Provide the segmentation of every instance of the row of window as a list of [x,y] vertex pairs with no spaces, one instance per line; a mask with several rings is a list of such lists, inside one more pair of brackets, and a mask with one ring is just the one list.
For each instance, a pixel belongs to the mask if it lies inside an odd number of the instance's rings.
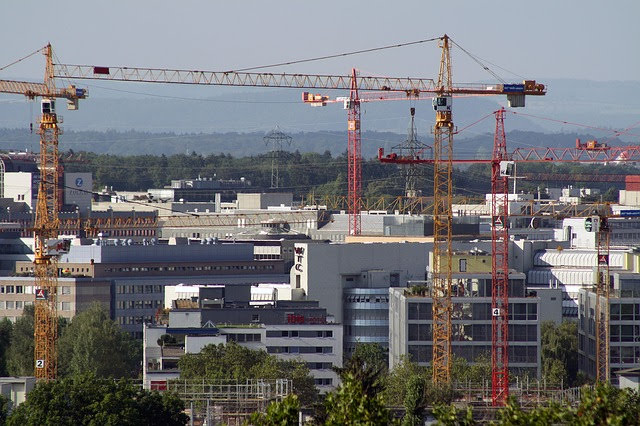
[[[465,359],[470,362],[481,359],[484,359],[490,362],[491,352],[490,346],[460,345],[452,345],[452,353],[457,356]],[[519,346],[513,345],[509,347],[509,358],[510,362],[519,363],[537,363],[537,346]],[[427,363],[431,361],[432,357],[432,345],[409,345],[408,350],[411,361],[422,363]]]
[[33,302],[25,301],[26,302],[20,301],[0,301],[0,309],[23,309],[24,306],[29,306],[27,305],[33,304]]
[[345,301],[348,303],[389,303],[389,299],[388,295],[358,295],[350,294],[345,297]]
[[640,325],[620,325],[610,324],[610,342],[640,342]]
[[333,382],[333,379],[329,378],[315,378],[314,380],[314,384],[317,386],[332,386]]
[[295,337],[312,338],[316,337],[321,338],[329,338],[333,337],[333,330],[319,330],[315,331],[307,330],[284,330],[280,331],[268,330],[266,333],[266,337]]
[[[70,268],[60,267],[62,268],[58,268],[58,271],[59,275],[64,274],[70,274],[89,273],[91,269],[87,268],[79,268],[74,267]],[[29,272],[33,273],[35,268],[31,267],[20,267],[20,272]]]
[[147,323],[151,323],[153,320],[153,315],[149,315],[145,316],[120,316],[116,317],[116,322],[120,325],[131,325]]
[[388,321],[389,317],[389,313],[387,309],[352,309],[346,308],[344,314],[344,318],[345,322],[352,320],[379,320]]
[[[25,307],[33,304],[33,301],[0,301],[0,309],[5,309],[10,310],[14,309],[21,310]],[[58,302],[58,310],[63,311],[71,311],[71,302]]]
[[329,346],[319,346],[315,347],[311,346],[267,346],[267,352],[271,354],[310,354],[314,353],[319,354],[333,354],[333,347]]
[[610,362],[613,363],[636,364],[640,363],[640,347],[613,346],[613,344],[610,348]]
[[148,309],[161,307],[163,302],[160,300],[130,300],[128,301],[118,300],[116,305],[118,309]]
[[109,231],[109,234],[114,237],[119,236],[155,236],[157,232],[153,229],[143,229],[138,228],[134,229],[113,229]]
[[246,333],[248,334],[240,333],[236,334],[232,333],[228,333],[227,336],[227,341],[242,342],[260,342],[261,340],[261,334],[257,333]]
[[152,285],[148,284],[146,285],[120,285],[116,286],[116,294],[142,294],[163,293],[163,285]]
[[281,255],[277,254],[255,254],[254,256],[254,260],[279,260],[282,258]]
[[[451,315],[452,319],[491,320],[491,305],[488,303],[454,303]],[[509,303],[509,320],[537,320],[537,303]],[[432,320],[432,303],[417,303],[413,302],[408,304],[408,320]]]
[[[34,286],[28,285],[30,286],[16,285],[6,285],[4,286],[0,286],[0,294],[34,294]],[[71,294],[71,286],[61,286],[60,291],[62,295],[67,295]]]
[[610,303],[610,320],[635,321],[633,320],[640,321],[640,304],[636,304],[624,303],[621,304],[617,303]]
[[168,266],[164,267],[160,266],[154,267],[142,266],[120,267],[105,267],[103,272],[147,272],[152,271],[159,272],[168,271],[166,272],[181,271],[218,271],[241,270],[273,270],[275,265],[230,265],[214,266],[208,265],[206,266]]
[[355,336],[378,337],[389,337],[389,330],[388,326],[357,325],[346,325],[344,328],[346,336]]
[[[492,337],[492,326],[489,324],[474,324],[470,325],[452,324],[451,337],[452,341],[491,341]],[[513,342],[518,341],[537,341],[537,325],[523,325],[509,324],[509,334],[508,339]],[[430,324],[409,324],[408,329],[408,341],[432,341],[432,328]]]
[[332,369],[333,365],[331,362],[309,362],[308,361],[307,366],[310,370],[325,370]]

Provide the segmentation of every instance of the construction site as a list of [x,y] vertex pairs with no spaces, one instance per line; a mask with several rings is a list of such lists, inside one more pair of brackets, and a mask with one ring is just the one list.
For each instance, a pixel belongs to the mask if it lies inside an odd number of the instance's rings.
[[[45,59],[43,82],[0,79],[0,92],[38,101],[39,154],[3,153],[0,171],[3,230],[32,250],[12,257],[5,276],[0,276],[2,315],[15,322],[27,305],[34,305],[33,372],[36,382],[53,382],[61,377],[58,360],[61,326],[95,302],[104,305],[110,319],[143,345],[140,375],[143,389],[177,394],[193,424],[245,424],[252,415],[297,393],[299,383],[287,376],[221,381],[184,379],[181,360],[209,345],[237,344],[286,362],[301,361],[319,394],[330,395],[341,387],[360,344],[374,345],[384,354],[385,374],[392,375],[410,361],[428,375],[429,387],[451,390],[451,403],[471,407],[477,423],[494,421],[513,396],[524,410],[551,403],[577,408],[583,394],[601,383],[638,390],[640,345],[640,173],[558,175],[517,171],[531,164],[551,165],[634,166],[640,159],[640,145],[611,143],[612,138],[630,134],[637,123],[606,138],[570,141],[566,147],[510,147],[508,127],[511,118],[546,119],[521,112],[529,99],[545,100],[547,84],[530,78],[507,83],[486,63],[446,35],[369,50],[380,51],[420,44],[438,53],[439,67],[433,79],[368,75],[354,67],[348,74],[263,72],[258,69],[213,71],[173,68],[67,64],[58,60],[50,43],[17,61],[42,53]],[[93,99],[84,84],[125,84],[253,87],[299,90],[302,104],[319,108],[340,106],[346,111],[346,162],[340,195],[309,195],[297,201],[287,188],[282,157],[294,139],[278,127],[264,135],[270,169],[269,188],[251,188],[251,176],[230,180],[184,176],[161,189],[143,188],[135,194],[112,188],[97,191],[92,173],[65,171],[82,169],[83,164],[59,149],[63,141],[61,103],[74,112]],[[401,185],[394,197],[368,197],[363,172],[362,129],[366,124],[365,105],[388,102],[408,104],[409,128],[404,142],[377,148],[377,163],[398,170]],[[551,376],[548,330],[571,322],[576,346],[564,376]],[[457,152],[453,138],[474,126],[491,122],[493,149],[485,158]],[[505,104],[460,129],[453,118],[458,98],[495,98]],[[583,202],[601,192],[551,186],[563,182],[617,182],[625,185],[614,202]],[[490,192],[469,197],[452,182],[471,167],[487,167]],[[452,49],[492,75],[492,83],[456,83]],[[416,112],[423,106],[434,114],[429,141],[418,139]],[[394,417],[408,416],[408,406],[390,398],[386,404]],[[518,178],[540,183],[536,194],[515,191]],[[314,419],[315,411],[309,405],[300,409],[300,421]],[[422,413],[430,413],[435,403],[425,400]],[[287,62],[317,63],[326,57]],[[356,56],[364,51],[351,51],[334,56]],[[471,369],[461,377],[459,363]],[[472,376],[475,367],[486,376]],[[422,195],[426,178],[429,195]]]

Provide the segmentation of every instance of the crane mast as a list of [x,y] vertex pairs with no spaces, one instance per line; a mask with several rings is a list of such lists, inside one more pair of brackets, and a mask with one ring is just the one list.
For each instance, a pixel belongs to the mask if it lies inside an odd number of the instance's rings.
[[491,164],[491,181],[492,197],[491,201],[492,233],[492,394],[492,402],[494,406],[500,406],[505,404],[509,395],[508,345],[509,269],[508,252],[509,248],[508,217],[508,182],[511,162],[507,161],[508,157],[506,146],[506,139],[504,127],[504,108],[495,112],[496,124],[493,152]]
[[596,381],[605,382],[610,382],[609,356],[610,352],[609,321],[610,317],[609,306],[610,281],[609,266],[610,230],[607,215],[601,215],[592,219],[598,219],[599,224],[595,225],[595,229],[597,240],[597,257],[595,312],[596,363]]
[[433,345],[432,349],[433,369],[433,381],[437,384],[449,383],[450,379],[451,355],[451,293],[452,271],[452,170],[454,125],[452,119],[451,103],[452,97],[451,62],[448,36],[444,35],[440,45],[442,52],[437,87],[437,94],[432,101],[436,112],[436,122],[434,128],[434,196],[433,229],[434,245],[433,251],[432,284]]
[[360,235],[361,231],[361,220],[360,211],[362,192],[361,180],[362,176],[361,131],[360,101],[358,96],[357,73],[355,67],[352,71],[350,94],[348,105],[348,194],[349,220],[349,235]]
[[[58,140],[61,130],[58,125],[58,117],[55,110],[55,101],[53,97],[42,99],[42,113],[38,132],[40,136],[40,178],[37,201],[34,233],[35,253],[35,284],[36,294],[34,318],[34,347],[35,375],[37,379],[55,379],[57,374],[57,360],[56,345],[58,329],[57,302],[57,279],[58,271],[56,257],[49,254],[46,241],[58,237],[59,222],[58,218],[59,198],[59,187]],[[45,96],[52,96],[55,91],[51,45],[45,48],[46,63],[45,82],[46,91]]]

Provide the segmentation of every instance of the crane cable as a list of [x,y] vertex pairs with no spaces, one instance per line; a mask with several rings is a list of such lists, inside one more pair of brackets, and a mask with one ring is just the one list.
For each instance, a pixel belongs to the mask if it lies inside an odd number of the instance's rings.
[[260,66],[249,67],[226,71],[230,73],[237,72],[241,72],[259,69],[271,68],[281,66],[317,61],[360,54],[407,46],[419,44],[436,41],[441,39],[441,37],[420,40],[372,48],[353,51],[336,54],[328,55],[305,59],[278,63]]
[[22,61],[27,59],[32,56],[43,51],[44,49],[45,48],[41,48],[37,50],[13,62],[2,67],[0,67],[0,71],[1,71]]
[[553,122],[581,127],[602,131],[607,133],[612,132],[614,136],[618,136],[624,134],[631,136],[640,136],[627,131],[633,128],[640,124],[640,122],[638,122],[624,130],[620,131],[613,130],[609,128],[602,128],[579,123],[572,122],[564,120],[555,119],[547,117],[539,116],[531,114],[519,112],[509,110],[505,110],[511,114],[525,116]]

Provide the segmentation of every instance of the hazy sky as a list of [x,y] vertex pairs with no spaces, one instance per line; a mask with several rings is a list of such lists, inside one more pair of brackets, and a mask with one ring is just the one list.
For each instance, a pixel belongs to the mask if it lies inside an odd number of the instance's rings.
[[[512,74],[489,65],[507,80],[519,81],[521,76],[542,80],[546,78],[572,78],[596,80],[640,80],[640,1],[549,0],[527,1],[344,1],[322,0],[271,1],[113,0],[99,2],[58,0],[48,4],[33,0],[3,0],[0,16],[0,34],[3,41],[0,57],[0,68],[50,42],[62,63],[223,70],[268,64],[436,37],[446,33],[461,46],[481,58],[516,73]],[[287,71],[345,74],[354,65],[365,74],[397,76],[437,77],[439,54],[436,42],[410,47],[282,68]],[[454,81],[465,82],[493,79],[456,49],[453,53]],[[39,58],[0,72],[0,78],[42,78],[43,61]]]

